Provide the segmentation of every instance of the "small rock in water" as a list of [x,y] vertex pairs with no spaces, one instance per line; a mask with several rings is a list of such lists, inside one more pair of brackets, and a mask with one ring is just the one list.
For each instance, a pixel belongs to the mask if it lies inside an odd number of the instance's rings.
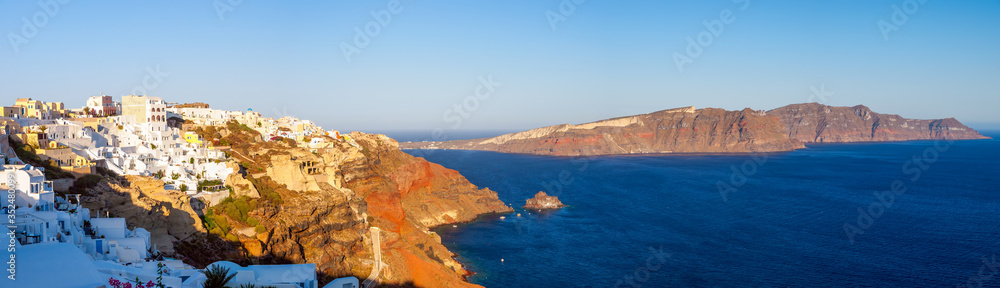
[[540,191],[535,194],[534,198],[528,199],[526,201],[526,205],[522,208],[529,209],[539,210],[550,209],[556,209],[566,207],[557,197],[548,195],[544,192]]

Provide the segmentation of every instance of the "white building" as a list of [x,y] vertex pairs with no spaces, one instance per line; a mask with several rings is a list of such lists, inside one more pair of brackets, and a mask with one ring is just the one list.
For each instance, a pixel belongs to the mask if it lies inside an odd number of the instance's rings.
[[98,96],[93,96],[89,97],[86,103],[85,107],[89,110],[91,114],[101,116],[108,116],[117,115],[120,104],[113,101],[112,96],[103,95],[103,93]]
[[[236,275],[228,284],[228,286],[237,287],[241,284],[254,284],[260,287],[265,287],[272,286],[278,288],[319,288],[316,276],[316,265],[311,263],[307,264],[261,265],[252,265],[244,267],[229,261],[218,261],[207,267],[218,266],[229,269],[230,274],[231,273]],[[205,279],[203,274],[190,277],[185,281],[185,285],[192,284],[192,285],[201,283]]]
[[49,211],[53,209],[54,199],[53,185],[51,181],[46,181],[44,175],[42,168],[36,168],[29,165],[3,165],[3,169],[0,173],[0,182],[4,191],[16,191],[14,204],[9,202],[10,197],[3,197],[3,209],[5,209],[11,204],[21,207],[34,208],[40,211]]
[[127,96],[123,96],[121,116],[126,122],[143,125],[145,131],[165,131],[167,126],[166,107],[166,103],[160,97],[140,96],[131,95]]

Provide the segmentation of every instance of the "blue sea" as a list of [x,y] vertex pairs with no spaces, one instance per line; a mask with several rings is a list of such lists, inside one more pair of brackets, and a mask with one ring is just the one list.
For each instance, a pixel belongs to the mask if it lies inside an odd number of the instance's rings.
[[[497,191],[501,200],[516,208],[513,214],[486,216],[475,222],[436,229],[445,244],[474,274],[468,281],[488,287],[952,287],[959,285],[1000,287],[1000,181],[1000,140],[976,140],[948,142],[922,141],[850,144],[822,144],[791,152],[738,155],[674,155],[574,157],[552,157],[473,151],[406,151],[458,171],[476,185]],[[569,208],[539,213],[519,208],[539,190],[559,197]],[[1000,133],[983,133],[1000,139]]]

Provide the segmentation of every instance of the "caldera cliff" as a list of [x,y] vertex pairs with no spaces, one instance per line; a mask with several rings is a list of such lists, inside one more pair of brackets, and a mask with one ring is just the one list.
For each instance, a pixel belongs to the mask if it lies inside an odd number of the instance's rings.
[[498,152],[564,156],[655,153],[737,153],[786,151],[805,147],[799,141],[788,138],[777,117],[767,115],[762,111],[748,109],[734,111],[712,108],[699,109],[688,107],[660,111],[646,114],[616,118],[576,125],[563,124],[503,135],[491,138],[437,142],[401,143],[403,149],[456,149],[498,151]]
[[821,142],[872,142],[918,140],[955,140],[988,139],[978,132],[964,125],[954,118],[937,119],[929,120],[907,119],[898,115],[877,113],[862,105],[847,107],[828,106],[816,103],[794,104],[768,111],[767,114],[779,117],[789,138],[808,143]]
[[930,120],[905,119],[897,115],[876,113],[864,106],[838,107],[811,103],[790,105],[768,111],[746,109],[734,111],[713,108],[697,109],[693,107],[673,109],[576,125],[566,124],[539,128],[490,138],[436,142],[409,142],[399,144],[404,149],[453,149],[494,151],[498,152],[564,156],[658,153],[738,153],[788,151],[806,147],[803,143],[828,142],[860,142],[946,139],[950,140],[983,139],[987,138],[953,118]]

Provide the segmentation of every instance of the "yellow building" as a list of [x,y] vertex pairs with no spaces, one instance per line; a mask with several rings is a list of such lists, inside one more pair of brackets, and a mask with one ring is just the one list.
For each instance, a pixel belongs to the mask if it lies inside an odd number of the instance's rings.
[[38,132],[28,132],[26,133],[18,134],[22,141],[22,143],[25,143],[33,147],[48,147],[49,141],[47,138],[47,134]]
[[[50,119],[63,117],[68,113],[63,102],[45,102],[28,98],[17,98],[14,107],[19,107],[21,110],[21,116],[30,118],[43,119]],[[9,112],[5,108],[4,113]]]
[[80,173],[94,173],[94,163],[82,155],[83,153],[78,150],[74,150],[68,147],[63,146],[59,146],[54,142],[50,142],[50,148],[46,149],[37,149],[35,152],[41,159],[46,160],[50,159],[56,162],[59,167],[64,170]]
[[15,103],[15,107],[21,107],[22,111],[24,117],[35,118],[41,118],[41,112],[45,110],[45,106],[42,101],[34,100],[30,98],[18,98]]
[[73,166],[76,167],[84,167],[93,166],[93,162],[91,162],[88,158],[78,155],[76,155],[73,160]]
[[46,102],[44,104],[46,108],[46,109],[51,110],[57,110],[57,111],[61,110],[65,110],[65,106],[63,102]]
[[185,140],[189,143],[200,145],[203,143],[203,142],[197,134],[193,132],[189,131],[186,131],[184,135]]
[[48,114],[49,119],[62,118],[67,117],[69,113],[65,108],[65,104],[62,102],[45,102],[44,104],[46,111]]
[[73,152],[71,148],[65,147],[58,147],[58,143],[57,145],[56,142],[50,142],[49,147],[36,149],[35,152],[40,158],[44,160],[51,159],[55,161],[59,166],[72,166],[74,161],[77,155]]

